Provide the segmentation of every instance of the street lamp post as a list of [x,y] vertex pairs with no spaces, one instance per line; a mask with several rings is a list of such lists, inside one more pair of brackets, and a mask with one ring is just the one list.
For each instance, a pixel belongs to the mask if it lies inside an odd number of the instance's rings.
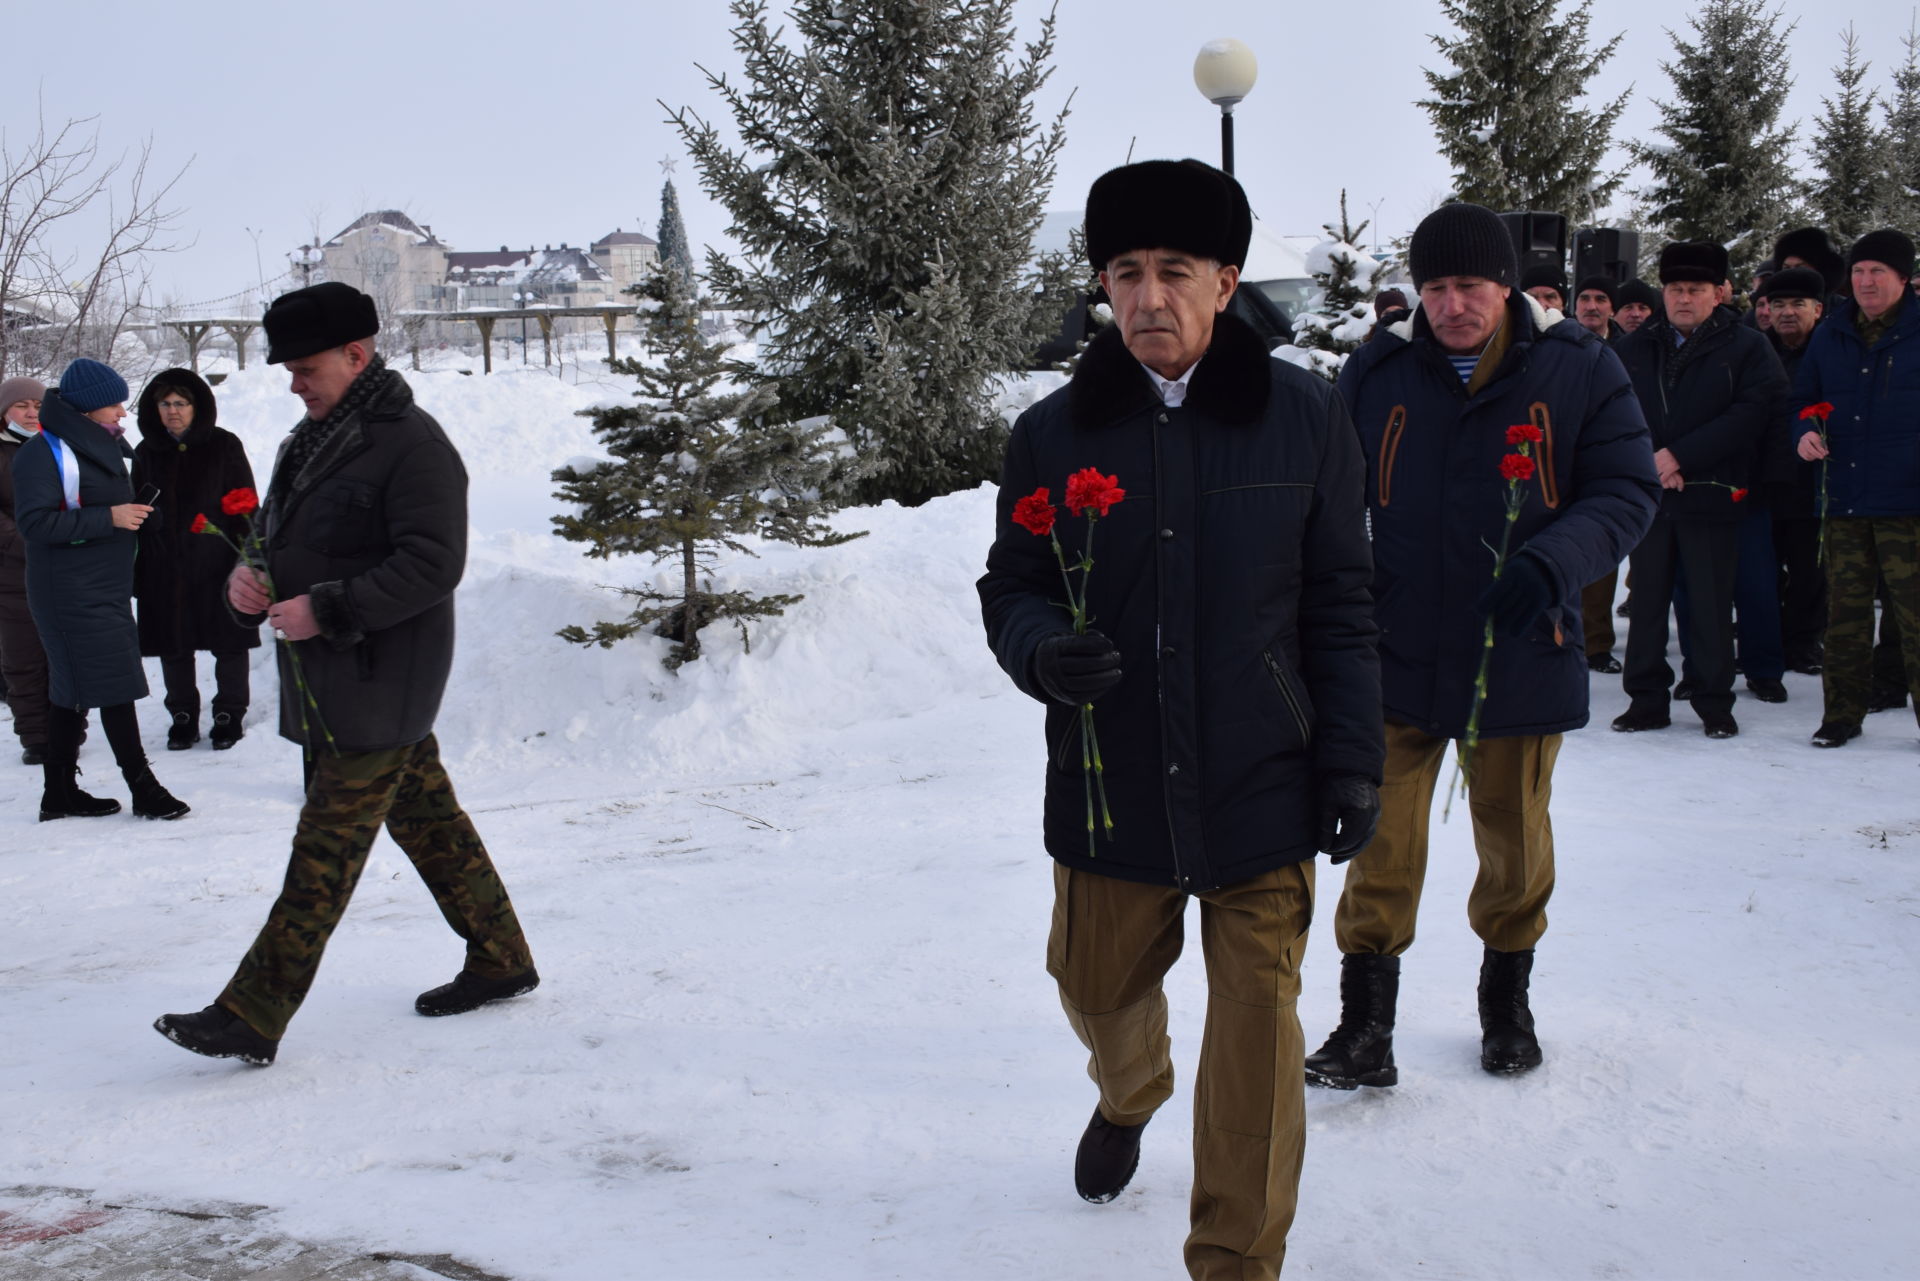
[[1204,44],[1195,60],[1193,72],[1196,86],[1203,95],[1221,108],[1221,134],[1222,168],[1228,174],[1234,174],[1233,108],[1251,92],[1257,77],[1257,61],[1251,49],[1239,39],[1223,38]]

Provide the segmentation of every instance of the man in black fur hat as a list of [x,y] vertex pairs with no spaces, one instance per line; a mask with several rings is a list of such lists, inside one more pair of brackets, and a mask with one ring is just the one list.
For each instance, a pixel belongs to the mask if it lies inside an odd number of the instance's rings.
[[1705,241],[1668,244],[1659,257],[1665,314],[1628,337],[1617,346],[1650,426],[1663,493],[1659,515],[1630,558],[1634,595],[1623,682],[1631,704],[1612,724],[1622,733],[1667,728],[1675,674],[1667,661],[1668,617],[1678,575],[1685,573],[1691,688],[1689,700],[1709,738],[1726,739],[1739,733],[1733,708],[1734,644],[1732,613],[1743,515],[1764,433],[1781,425],[1787,391],[1786,376],[1766,337],[1718,302],[1730,275],[1725,246]]
[[[1113,1200],[1135,1172],[1143,1128],[1174,1089],[1162,977],[1180,954],[1187,901],[1198,898],[1210,999],[1195,1091],[1194,1182],[1185,1260],[1192,1277],[1240,1281],[1278,1276],[1294,1211],[1304,1145],[1303,1044],[1294,1006],[1311,907],[1315,851],[1349,858],[1372,834],[1383,753],[1359,441],[1328,383],[1271,357],[1250,327],[1226,314],[1252,232],[1246,197],[1231,176],[1192,160],[1135,163],[1100,177],[1088,197],[1085,238],[1115,315],[1083,355],[1070,384],[1020,416],[1008,447],[987,571],[978,583],[989,644],[1016,687],[1047,706],[1045,832],[1056,892],[1047,963],[1100,1095],[1075,1157],[1076,1190],[1093,1203]],[[1066,547],[1091,547],[1098,571],[1067,575],[1092,627],[1075,629],[1049,533]],[[1035,1263],[1033,1272],[1074,1273],[1072,1265]],[[1049,503],[1066,486],[1067,512]]]

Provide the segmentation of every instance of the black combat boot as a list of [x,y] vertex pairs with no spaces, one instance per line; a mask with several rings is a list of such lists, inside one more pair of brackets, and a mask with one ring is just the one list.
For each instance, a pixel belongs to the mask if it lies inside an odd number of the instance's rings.
[[173,714],[166,741],[167,749],[175,751],[188,750],[201,739],[197,716],[184,712],[177,712]]
[[1108,1122],[1097,1107],[1079,1143],[1075,1164],[1075,1187],[1081,1198],[1096,1204],[1110,1202],[1126,1187],[1137,1169],[1142,1134],[1147,1122],[1127,1127]]
[[154,1024],[156,1030],[173,1042],[195,1053],[214,1058],[236,1058],[256,1066],[266,1066],[274,1062],[278,1041],[263,1036],[235,1014],[215,1004],[195,1013],[162,1015]]
[[1478,990],[1478,1004],[1483,1033],[1481,1064],[1488,1073],[1507,1075],[1522,1073],[1540,1065],[1543,1059],[1528,1001],[1529,978],[1534,958],[1534,950],[1505,952],[1485,948]]
[[1349,1091],[1363,1085],[1381,1087],[1397,1085],[1398,1076],[1393,1057],[1392,1042],[1401,958],[1377,954],[1350,954],[1342,956],[1341,985],[1342,1019],[1320,1049],[1304,1060],[1307,1084]]
[[71,754],[63,760],[55,759],[56,747],[49,747],[42,763],[44,785],[39,817],[42,822],[72,817],[100,817],[119,813],[121,806],[117,800],[95,797],[80,789],[76,780],[80,772]]
[[131,810],[135,817],[165,820],[176,819],[190,812],[190,807],[167,791],[154,776],[150,767],[143,767],[137,772],[126,772],[125,777],[131,791]]
[[449,983],[420,994],[415,1003],[416,1012],[422,1015],[436,1017],[468,1012],[487,1003],[518,996],[534,990],[540,984],[537,972],[531,967],[519,973],[498,979],[487,979],[464,969]]

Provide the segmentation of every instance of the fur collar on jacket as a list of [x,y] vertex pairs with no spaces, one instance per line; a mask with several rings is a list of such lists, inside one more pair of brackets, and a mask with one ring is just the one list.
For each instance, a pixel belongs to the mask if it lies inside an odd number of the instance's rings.
[[[1212,342],[1191,376],[1184,405],[1222,422],[1243,426],[1264,416],[1271,390],[1271,356],[1254,330],[1232,314],[1217,315]],[[1082,353],[1072,377],[1071,416],[1076,427],[1096,428],[1162,403],[1147,373],[1125,345],[1116,322],[1105,327]]]

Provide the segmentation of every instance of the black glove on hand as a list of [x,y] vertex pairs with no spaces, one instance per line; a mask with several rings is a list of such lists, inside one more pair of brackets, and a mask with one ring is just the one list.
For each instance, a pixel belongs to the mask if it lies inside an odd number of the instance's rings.
[[1501,574],[1479,597],[1475,607],[1480,614],[1491,617],[1496,626],[1514,638],[1524,636],[1533,623],[1552,603],[1553,585],[1545,567],[1535,558],[1522,554],[1509,559]]
[[1319,806],[1319,825],[1317,848],[1328,855],[1330,863],[1339,864],[1345,862],[1363,849],[1373,837],[1380,813],[1380,802],[1377,790],[1369,779],[1353,775],[1336,775],[1322,785]]
[[1111,641],[1096,629],[1083,634],[1063,633],[1048,636],[1039,643],[1033,662],[1035,680],[1050,698],[1060,703],[1078,705],[1090,702],[1111,689],[1122,678],[1121,658]]

